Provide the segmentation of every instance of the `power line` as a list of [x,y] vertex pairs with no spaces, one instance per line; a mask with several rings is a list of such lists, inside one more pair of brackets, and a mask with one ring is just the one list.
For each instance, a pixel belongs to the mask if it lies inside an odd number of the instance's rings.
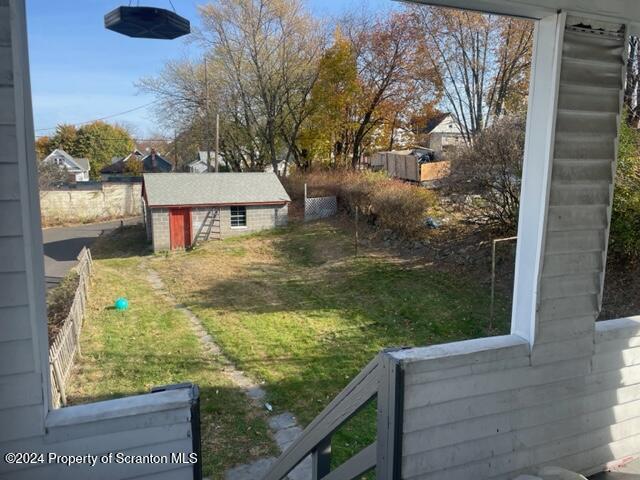
[[[156,100],[140,106],[124,111],[102,117],[87,121],[79,122],[72,124],[76,126],[87,124],[112,118],[133,112],[152,105],[159,102],[161,100],[156,98]],[[35,130],[36,132],[54,130],[58,128],[58,125],[54,127],[40,128]]]

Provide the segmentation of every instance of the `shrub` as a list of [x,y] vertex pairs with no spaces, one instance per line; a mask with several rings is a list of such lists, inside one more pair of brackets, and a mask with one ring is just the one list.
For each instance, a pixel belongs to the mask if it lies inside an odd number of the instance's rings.
[[304,184],[307,183],[309,196],[336,196],[340,207],[349,212],[354,212],[356,208],[374,224],[380,228],[392,230],[401,237],[408,239],[417,238],[424,229],[424,219],[428,209],[435,204],[434,194],[422,187],[389,178],[382,172],[333,171],[318,171],[302,175],[294,175],[286,178],[286,187],[293,200],[301,200],[304,195]]
[[610,249],[613,253],[629,259],[638,259],[640,255],[640,138],[639,132],[626,124],[626,122],[622,122],[619,137],[618,162],[612,214]]
[[52,190],[61,187],[68,179],[68,173],[66,169],[52,163],[47,163],[40,161],[38,163],[38,174],[39,190]]
[[50,341],[53,341],[62,323],[69,313],[79,284],[79,275],[74,269],[65,276],[57,286],[48,292],[47,297],[47,307],[49,334]]
[[462,196],[466,200],[457,204],[466,212],[467,216],[479,223],[483,223],[502,231],[515,231],[517,223],[524,148],[526,119],[522,116],[512,116],[499,119],[494,124],[478,134],[472,146],[458,148],[452,163],[451,174],[445,182],[445,190],[451,194]]

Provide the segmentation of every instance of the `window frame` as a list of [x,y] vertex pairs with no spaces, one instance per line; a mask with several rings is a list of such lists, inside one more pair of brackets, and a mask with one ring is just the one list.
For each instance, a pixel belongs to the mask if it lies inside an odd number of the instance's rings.
[[246,206],[240,205],[235,206],[230,206],[230,227],[233,229],[240,229],[247,228],[247,210]]

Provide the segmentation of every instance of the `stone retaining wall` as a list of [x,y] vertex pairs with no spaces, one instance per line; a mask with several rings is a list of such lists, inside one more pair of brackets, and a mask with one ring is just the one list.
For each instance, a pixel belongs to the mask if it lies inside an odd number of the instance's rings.
[[80,186],[76,188],[68,188],[59,190],[41,191],[40,196],[41,211],[43,225],[53,225],[63,223],[77,223],[129,216],[140,215],[142,211],[141,202],[141,183],[99,183],[88,186]]

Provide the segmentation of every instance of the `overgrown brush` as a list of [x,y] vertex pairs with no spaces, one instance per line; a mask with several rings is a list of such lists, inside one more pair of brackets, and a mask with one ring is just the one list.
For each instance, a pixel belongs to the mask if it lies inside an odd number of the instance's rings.
[[286,179],[286,187],[293,200],[301,200],[304,195],[304,184],[307,184],[309,196],[337,196],[339,207],[353,214],[357,206],[360,213],[366,216],[370,222],[380,228],[392,230],[399,236],[406,239],[415,239],[424,232],[424,220],[428,210],[436,201],[434,194],[423,187],[406,183],[399,180],[388,178],[383,172],[359,172],[338,170],[312,172],[302,175],[292,175]]
[[637,260],[640,256],[640,133],[623,121],[620,128],[617,171],[612,216],[610,246],[611,252],[628,260]]
[[47,297],[47,306],[48,322],[49,338],[52,342],[60,328],[62,323],[69,314],[79,283],[79,275],[74,269],[65,276],[57,286],[48,292]]

